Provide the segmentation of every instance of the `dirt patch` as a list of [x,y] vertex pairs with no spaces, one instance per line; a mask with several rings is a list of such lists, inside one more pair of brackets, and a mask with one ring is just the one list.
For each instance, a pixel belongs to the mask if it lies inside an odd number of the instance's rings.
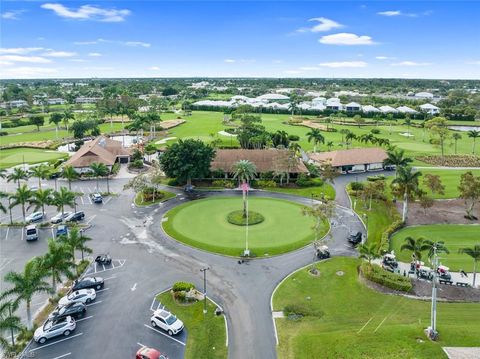
[[166,130],[173,128],[182,124],[186,122],[185,120],[181,119],[172,119],[174,120],[169,120],[163,121],[160,123],[161,127]]
[[[478,224],[480,221],[476,220],[469,220],[464,217],[466,214],[464,201],[460,199],[454,199],[450,200],[438,200],[434,201],[434,205],[425,213],[418,203],[409,203],[408,217],[406,223],[408,226],[413,225],[442,224]],[[396,204],[397,209],[401,214],[403,204],[399,200]],[[475,215],[480,218],[479,208],[477,208]]]
[[306,121],[302,121],[302,123],[301,124],[306,127],[314,129],[319,129],[322,131],[327,131],[327,126],[323,125],[324,124],[319,124],[319,123],[308,120]]

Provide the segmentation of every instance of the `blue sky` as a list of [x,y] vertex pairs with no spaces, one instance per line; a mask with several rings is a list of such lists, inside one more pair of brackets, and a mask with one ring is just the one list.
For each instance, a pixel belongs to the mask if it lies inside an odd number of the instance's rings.
[[136,77],[252,77],[396,77],[419,78],[480,78],[480,2],[442,1],[352,1],[299,1],[295,2],[253,1],[87,1],[4,1],[1,8],[0,73],[1,78]]

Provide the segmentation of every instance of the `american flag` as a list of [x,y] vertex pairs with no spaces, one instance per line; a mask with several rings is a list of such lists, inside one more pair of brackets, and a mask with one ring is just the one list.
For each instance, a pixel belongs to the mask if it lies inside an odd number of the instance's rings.
[[240,187],[241,187],[243,194],[244,194],[249,191],[249,186],[247,182],[243,182]]

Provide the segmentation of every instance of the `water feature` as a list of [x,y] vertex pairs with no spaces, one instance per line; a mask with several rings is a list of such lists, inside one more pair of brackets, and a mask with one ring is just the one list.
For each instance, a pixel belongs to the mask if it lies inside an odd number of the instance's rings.
[[471,126],[457,125],[451,125],[453,126],[448,126],[448,128],[454,130],[463,132],[467,132],[473,130],[475,130],[480,131],[480,125]]

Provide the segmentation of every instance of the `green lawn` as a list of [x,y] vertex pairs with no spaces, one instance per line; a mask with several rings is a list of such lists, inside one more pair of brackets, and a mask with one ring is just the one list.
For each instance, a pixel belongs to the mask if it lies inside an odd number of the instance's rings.
[[[168,220],[162,223],[164,230],[172,237],[182,242],[206,250],[227,255],[238,256],[245,250],[246,227],[229,224],[226,218],[229,212],[242,209],[242,197],[217,197],[190,202],[179,206],[168,212],[165,216]],[[249,210],[262,214],[265,218],[264,222],[248,227],[249,248],[254,256],[262,256],[279,254],[305,246],[313,240],[314,236],[312,228],[313,219],[302,215],[302,206],[289,201],[255,197],[249,199]],[[324,233],[328,231],[328,223],[324,221]]]
[[203,312],[204,305],[203,301],[188,305],[181,305],[176,303],[169,291],[158,296],[157,299],[170,311],[182,320],[188,333],[187,341],[185,351],[185,359],[196,359],[201,358],[222,359],[227,358],[228,351],[226,345],[226,333],[225,322],[223,316],[216,316],[214,312],[216,307],[211,301],[207,301],[207,313],[205,316]]
[[29,164],[33,164],[61,158],[68,156],[64,153],[60,153],[55,151],[41,150],[42,149],[25,148],[16,148],[14,149],[6,149],[0,150],[0,168],[6,168],[20,164],[24,162]]
[[322,198],[322,194],[327,198],[331,199],[335,199],[335,191],[332,185],[328,184],[329,183],[325,183],[321,186],[308,187],[300,188],[283,188],[279,187],[269,188],[264,188],[265,191],[277,192],[289,194],[303,197],[312,198],[313,193],[314,198],[318,199]]
[[[395,233],[391,240],[391,249],[395,250],[397,257],[400,261],[407,262],[411,261],[411,252],[404,251],[400,251],[400,247],[404,243],[404,239],[408,236],[415,238],[424,237],[433,241],[444,241],[446,246],[449,250],[450,254],[441,253],[440,258],[440,263],[449,267],[453,271],[458,271],[462,269],[469,272],[473,271],[473,262],[472,258],[464,254],[459,254],[458,249],[465,247],[473,247],[475,244],[480,245],[480,226],[476,225],[462,225],[438,224],[436,225],[427,225],[407,227]],[[427,262],[426,253],[424,261]]]
[[155,204],[161,203],[176,196],[176,194],[171,192],[165,191],[157,191],[164,195],[163,196],[163,197],[154,201],[152,201],[144,202],[142,192],[137,193],[134,200],[135,205],[140,206],[147,206]]
[[[305,268],[291,275],[278,289],[273,299],[273,311],[282,311],[287,305],[296,305],[305,316],[299,320],[285,319],[276,319],[279,338],[279,345],[277,351],[279,359],[350,358],[447,358],[441,346],[480,346],[480,320],[480,303],[438,303],[437,327],[440,333],[440,341],[432,342],[426,339],[423,331],[430,323],[430,303],[398,296],[381,294],[367,287],[358,280],[357,268],[359,260],[351,258],[337,257],[317,265],[320,272],[320,276],[311,276]],[[342,276],[337,275],[338,270],[344,272]]]

